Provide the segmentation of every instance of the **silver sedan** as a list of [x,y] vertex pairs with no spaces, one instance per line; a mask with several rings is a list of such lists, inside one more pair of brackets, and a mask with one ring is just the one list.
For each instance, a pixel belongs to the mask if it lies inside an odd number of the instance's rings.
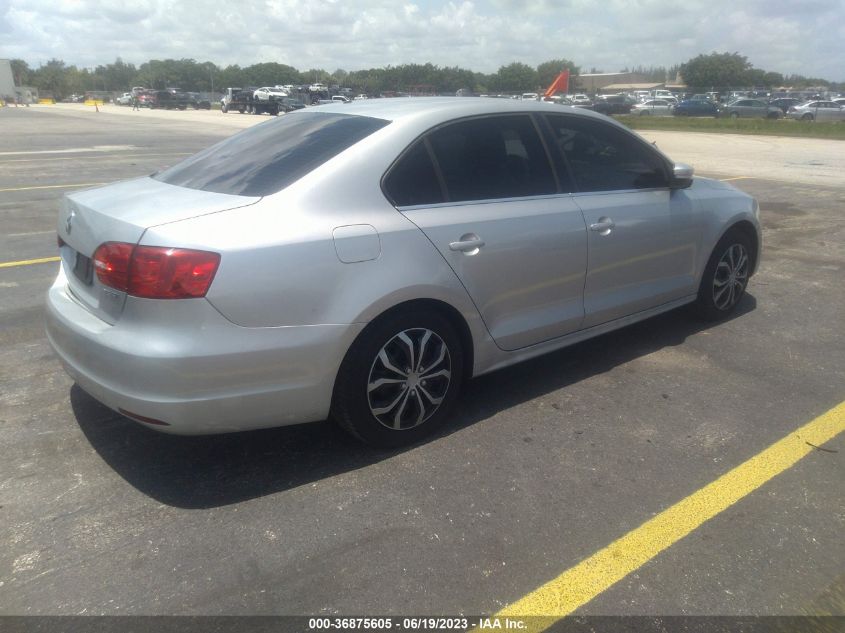
[[332,418],[365,442],[387,446],[413,443],[445,422],[465,380],[689,304],[704,318],[719,319],[734,311],[759,260],[761,244],[757,202],[725,183],[693,176],[692,168],[672,161],[633,132],[606,117],[579,109],[526,101],[420,98],[364,101],[298,111],[248,129],[158,174],[68,195],[57,218],[62,265],[47,298],[47,333],[55,351],[78,385],[108,406],[151,429],[180,434],[219,433]]
[[837,103],[833,101],[811,101],[790,107],[787,113],[788,118],[807,121],[845,121],[845,105]]
[[631,114],[643,116],[670,116],[672,108],[676,105],[665,99],[650,99],[643,102],[633,105],[631,109]]

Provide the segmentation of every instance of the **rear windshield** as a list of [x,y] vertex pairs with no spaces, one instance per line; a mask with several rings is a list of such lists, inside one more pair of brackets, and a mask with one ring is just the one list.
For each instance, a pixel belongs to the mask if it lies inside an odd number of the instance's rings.
[[275,193],[288,186],[331,158],[388,124],[388,120],[352,115],[324,113],[298,113],[284,116],[241,132],[203,151],[164,171],[153,175],[155,179],[169,184],[212,192],[257,197]]

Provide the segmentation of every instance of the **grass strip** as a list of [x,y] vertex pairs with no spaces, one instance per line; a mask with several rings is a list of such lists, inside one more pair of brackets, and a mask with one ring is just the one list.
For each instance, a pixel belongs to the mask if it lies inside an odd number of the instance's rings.
[[661,130],[753,135],[780,136],[845,140],[845,122],[813,122],[784,119],[771,120],[760,118],[752,118],[732,119],[726,118],[658,116],[621,115],[613,117],[633,130]]

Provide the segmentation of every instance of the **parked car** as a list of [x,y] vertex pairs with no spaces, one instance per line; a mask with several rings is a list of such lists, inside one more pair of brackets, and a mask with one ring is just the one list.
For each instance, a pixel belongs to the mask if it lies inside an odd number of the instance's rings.
[[186,93],[189,99],[190,106],[197,110],[202,109],[211,110],[211,103],[209,99],[203,97],[198,93],[190,92]]
[[631,110],[631,114],[642,116],[669,116],[674,105],[664,99],[652,99],[644,102],[632,105]]
[[721,110],[720,114],[731,118],[750,117],[759,117],[773,119],[780,118],[783,113],[779,107],[769,104],[764,101],[756,99],[740,99],[724,106]]
[[363,94],[363,93],[355,96],[354,99],[356,101],[361,100],[365,100],[369,98],[367,94]]
[[151,107],[151,103],[155,98],[155,91],[149,90],[145,90],[140,92],[136,93],[137,98],[139,107]]
[[280,99],[280,107],[284,112],[288,112],[292,111],[306,108],[306,104],[296,99],[289,97]]
[[599,113],[607,115],[620,114],[627,114],[631,112],[631,107],[637,103],[634,99],[627,95],[622,94],[601,96],[596,99],[592,106],[592,110]]
[[335,102],[344,103],[348,103],[352,101],[352,100],[345,96],[341,95],[335,95],[331,97],[331,101]]
[[69,194],[62,200],[57,226],[61,259],[59,274],[47,295],[46,332],[59,359],[80,387],[109,407],[151,429],[178,434],[218,433],[332,418],[361,440],[386,447],[413,443],[446,422],[465,380],[689,304],[704,318],[720,319],[734,312],[757,265],[761,240],[757,201],[726,183],[696,176],[623,125],[591,112],[514,100],[433,98],[357,102],[298,111],[249,128],[157,174]]
[[579,107],[592,107],[592,101],[588,95],[579,93],[569,96],[569,98],[574,106]]
[[787,113],[790,107],[801,104],[801,100],[796,98],[778,98],[769,101],[769,105],[779,108],[783,114]]
[[795,106],[790,107],[787,113],[788,118],[809,121],[841,121],[845,120],[845,106],[836,103],[832,101],[811,101]]
[[532,92],[528,92],[530,93],[524,93],[520,96],[522,100],[535,101],[539,101],[539,97],[538,93]]
[[675,98],[673,93],[669,90],[665,89],[656,89],[651,92],[650,97],[654,99],[666,99]]
[[190,97],[185,92],[167,90],[151,91],[145,102],[151,109],[174,109],[185,110],[191,102]]
[[131,105],[134,95],[130,92],[126,92],[120,96],[115,99],[115,105]]
[[268,101],[274,98],[278,99],[288,97],[288,92],[280,88],[274,87],[262,87],[257,89],[253,93],[253,98],[259,101]]
[[720,113],[718,107],[713,103],[708,100],[690,100],[683,101],[672,109],[672,116],[685,116],[708,117],[706,116],[718,117]]

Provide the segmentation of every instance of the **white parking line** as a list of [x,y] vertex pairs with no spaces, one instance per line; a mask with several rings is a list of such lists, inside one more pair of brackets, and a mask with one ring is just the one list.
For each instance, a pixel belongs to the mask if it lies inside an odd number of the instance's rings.
[[55,229],[50,230],[40,231],[17,233],[7,234],[6,237],[22,237],[38,235],[52,234],[56,233]]
[[96,152],[127,151],[138,149],[137,146],[129,145],[99,145],[97,146],[82,148],[71,148],[55,150],[15,151],[17,152],[0,152],[0,156],[31,155],[56,154]]
[[[61,158],[48,158],[26,159],[15,159],[3,161],[0,161],[0,164],[37,162],[40,163],[52,161],[68,161],[79,160],[81,157],[63,157]],[[130,155],[126,158],[147,157],[176,156],[187,156],[193,154],[189,152],[173,152],[171,153],[138,153]],[[104,156],[102,157],[95,157],[98,158],[111,158],[108,156]]]

